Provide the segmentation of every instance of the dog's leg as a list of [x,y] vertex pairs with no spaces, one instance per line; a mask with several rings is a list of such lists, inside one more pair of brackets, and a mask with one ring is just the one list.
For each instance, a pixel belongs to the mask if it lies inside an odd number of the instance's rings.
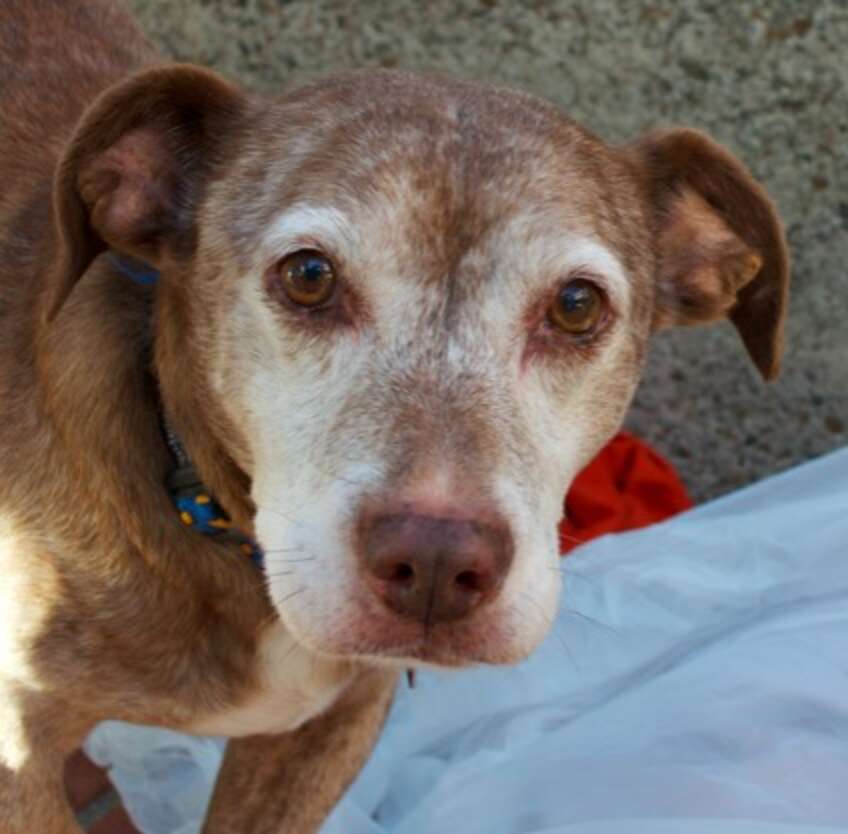
[[64,790],[61,778],[55,778],[55,774],[14,774],[0,765],[0,804],[5,818],[0,820],[0,834],[83,834],[83,830],[78,826],[64,797]]
[[64,787],[64,762],[68,753],[77,746],[91,725],[66,702],[55,700],[21,687],[5,686],[0,681],[0,834],[83,834],[75,820]]
[[378,737],[392,698],[397,675],[382,670],[363,673],[333,707],[294,732],[279,736],[258,736],[230,741],[202,834],[312,834],[316,832],[364,763]]
[[82,834],[82,830],[76,823],[65,794],[63,779],[62,761],[58,757],[50,756],[48,760],[30,760],[20,766],[0,765],[0,834]]

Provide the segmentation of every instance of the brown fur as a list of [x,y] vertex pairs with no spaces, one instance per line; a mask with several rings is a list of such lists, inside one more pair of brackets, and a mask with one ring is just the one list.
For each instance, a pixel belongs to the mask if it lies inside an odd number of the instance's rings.
[[[397,189],[419,235],[408,246],[430,254],[421,280],[446,281],[443,326],[450,326],[452,304],[479,291],[485,276],[456,272],[466,249],[517,201],[546,201],[551,182],[560,183],[575,220],[606,240],[634,279],[633,360],[598,390],[598,443],[615,428],[621,413],[602,405],[614,391],[633,389],[650,327],[712,319],[729,314],[764,377],[777,371],[788,283],[786,246],[772,204],[739,163],[699,133],[675,131],[648,137],[630,148],[611,149],[536,99],[470,84],[381,72],[340,77],[299,91],[274,106],[262,104],[207,70],[159,63],[126,13],[107,0],[13,0],[0,8],[0,545],[0,570],[20,607],[4,628],[16,635],[15,656],[0,667],[0,833],[72,834],[78,830],[61,796],[61,761],[99,720],[110,718],[185,728],[197,714],[241,702],[257,685],[256,648],[274,614],[262,577],[229,546],[198,535],[181,524],[162,485],[170,463],[157,426],[158,397],[206,482],[242,530],[252,532],[251,456],[240,426],[216,400],[204,377],[205,357],[225,349],[209,342],[210,325],[230,301],[239,264],[248,264],[256,234],[285,206],[306,192],[334,205]],[[388,703],[393,676],[362,669],[345,695],[324,715],[288,737],[237,741],[231,749],[205,830],[263,834],[313,831],[353,776],[374,740]],[[400,436],[398,472],[423,458],[443,430],[437,425],[412,432],[427,408],[425,403],[388,417]],[[153,263],[164,273],[155,296],[120,279],[99,255],[108,246]],[[490,450],[483,404],[475,414],[457,407],[457,454]],[[437,113],[445,99],[457,102],[459,131],[445,133]],[[308,138],[309,150],[293,161],[283,158],[286,143]],[[378,139],[382,156],[368,156]]]
[[[648,176],[646,186],[658,211],[654,222],[661,227],[680,226],[685,217],[712,212],[712,218],[693,227],[704,231],[698,266],[692,270],[692,246],[670,246],[663,254],[663,289],[675,289],[659,301],[661,323],[697,323],[729,316],[761,374],[768,380],[778,375],[783,347],[783,325],[787,309],[789,285],[789,256],[781,225],[774,207],[764,189],[755,182],[741,163],[706,137],[691,129],[653,133],[635,144],[633,150]],[[686,267],[699,278],[692,288],[698,298],[690,298],[688,292],[679,293],[679,280]],[[726,233],[716,236],[714,230],[719,222]],[[685,257],[689,264],[679,263]]]
[[[339,795],[364,763],[369,747],[362,740],[375,737],[379,732],[390,704],[394,674],[383,670],[374,670],[361,676],[335,708],[281,740],[272,736],[256,736],[231,742],[210,807],[210,817],[202,834],[273,834],[317,831],[338,800]],[[328,760],[344,775],[344,780],[326,779]]]

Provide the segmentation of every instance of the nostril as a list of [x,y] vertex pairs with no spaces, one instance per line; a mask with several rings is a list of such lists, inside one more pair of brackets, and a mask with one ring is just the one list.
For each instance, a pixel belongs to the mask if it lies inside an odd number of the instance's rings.
[[358,549],[370,589],[383,604],[402,617],[432,624],[455,621],[463,618],[495,599],[510,567],[513,548],[509,528],[497,518],[468,519],[422,515],[404,511],[379,515],[363,514],[358,531]]
[[457,574],[454,581],[457,587],[462,590],[468,592],[478,592],[484,590],[484,583],[480,574],[471,570],[466,570]]
[[390,578],[391,581],[407,584],[411,583],[415,577],[415,570],[409,563],[402,562],[395,565]]

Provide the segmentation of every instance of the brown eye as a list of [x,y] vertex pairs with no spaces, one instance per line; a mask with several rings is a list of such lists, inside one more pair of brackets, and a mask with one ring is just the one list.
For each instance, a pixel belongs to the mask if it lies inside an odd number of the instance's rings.
[[299,306],[314,308],[326,303],[333,296],[336,286],[336,273],[330,261],[318,252],[310,250],[304,250],[289,255],[281,260],[277,267],[281,287],[290,301]]
[[549,321],[559,329],[571,334],[580,335],[588,333],[599,323],[603,310],[603,292],[592,282],[582,279],[576,279],[565,285],[559,292],[548,313]]

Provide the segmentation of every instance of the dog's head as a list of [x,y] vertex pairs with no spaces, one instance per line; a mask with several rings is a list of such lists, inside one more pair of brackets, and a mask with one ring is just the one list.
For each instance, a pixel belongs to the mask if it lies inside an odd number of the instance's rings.
[[787,256],[778,219],[765,193],[730,154],[699,133],[681,129],[651,135],[624,148],[610,148],[544,102],[523,94],[476,84],[373,71],[326,80],[274,102],[254,100],[207,70],[174,65],[148,71],[107,92],[84,118],[59,171],[55,205],[65,253],[49,301],[55,312],[94,256],[107,247],[156,266],[162,274],[157,300],[157,361],[166,406],[190,445],[205,432],[248,483],[272,598],[283,621],[303,644],[321,653],[412,663],[512,662],[524,656],[542,639],[554,615],[559,588],[556,528],[568,483],[619,427],[637,382],[651,332],[661,327],[730,318],[764,377],[777,373],[787,287]]

